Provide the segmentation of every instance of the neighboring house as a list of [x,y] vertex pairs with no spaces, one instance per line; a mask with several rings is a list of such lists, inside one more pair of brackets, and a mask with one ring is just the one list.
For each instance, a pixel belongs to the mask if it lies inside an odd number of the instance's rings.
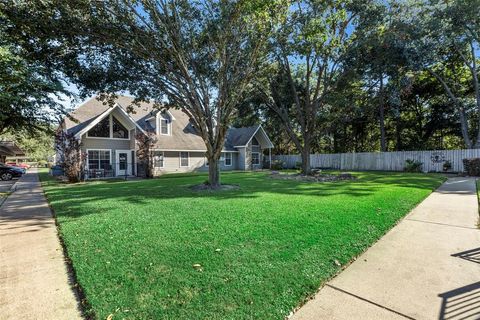
[[[59,127],[81,140],[81,149],[87,156],[85,163],[86,168],[86,178],[109,177],[113,176],[136,175],[140,172],[137,155],[138,145],[136,138],[138,134],[155,133],[156,139],[152,154],[155,175],[159,175],[165,172],[186,172],[198,170],[208,170],[208,163],[205,156],[206,148],[203,140],[197,133],[188,116],[179,110],[173,109],[161,112],[153,108],[153,104],[141,103],[141,107],[135,107],[133,113],[127,113],[126,107],[130,105],[133,98],[120,95],[112,108],[93,98],[87,101],[69,115],[77,121],[66,118]],[[271,160],[271,149],[273,145],[264,129],[259,125],[251,127],[229,129],[220,161],[220,170],[253,170],[268,166]]]
[[8,157],[18,157],[25,156],[25,152],[18,147],[13,141],[0,141],[0,162],[5,164],[7,156]]

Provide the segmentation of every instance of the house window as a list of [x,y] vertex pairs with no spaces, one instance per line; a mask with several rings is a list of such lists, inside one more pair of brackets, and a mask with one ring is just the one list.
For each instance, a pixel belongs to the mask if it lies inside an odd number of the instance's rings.
[[160,130],[160,134],[165,135],[170,135],[171,133],[171,122],[168,116],[166,115],[162,115],[160,118],[159,124]]
[[110,136],[110,118],[106,117],[97,124],[91,129],[88,132],[88,136],[91,137],[100,137],[109,138]]
[[183,167],[188,167],[189,165],[189,153],[187,152],[180,152],[180,166]]
[[129,139],[129,133],[127,129],[114,117],[112,117],[113,139],[114,138]]
[[254,137],[252,139],[252,145],[255,146],[259,146],[259,144],[258,140]]
[[109,170],[110,168],[110,150],[88,150],[88,168],[91,169],[100,169]]
[[252,165],[259,165],[260,163],[260,154],[257,152],[253,152],[252,155]]
[[162,151],[156,151],[153,153],[154,167],[163,168],[164,166],[164,152]]
[[226,153],[225,154],[225,166],[231,166],[232,164],[232,153],[228,152]]

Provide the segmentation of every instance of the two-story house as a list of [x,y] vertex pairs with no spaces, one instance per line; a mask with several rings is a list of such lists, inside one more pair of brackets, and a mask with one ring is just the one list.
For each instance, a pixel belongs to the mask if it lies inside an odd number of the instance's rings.
[[[186,172],[200,170],[208,170],[208,163],[205,156],[206,148],[203,140],[197,133],[188,116],[180,110],[172,109],[165,111],[159,111],[148,103],[141,103],[140,107],[135,108],[133,113],[128,113],[125,108],[130,105],[133,98],[125,96],[119,96],[112,108],[94,97],[77,107],[70,115],[75,121],[67,117],[62,123],[60,128],[66,131],[81,141],[81,147],[86,156],[85,165],[86,178],[93,178],[132,175],[137,175],[137,156],[138,144],[136,140],[139,134],[154,133],[156,137],[152,153],[155,176],[166,172]],[[236,128],[229,128],[220,162],[220,170],[252,170],[268,166],[271,161],[271,149],[273,145],[264,129],[259,125],[250,127]]]

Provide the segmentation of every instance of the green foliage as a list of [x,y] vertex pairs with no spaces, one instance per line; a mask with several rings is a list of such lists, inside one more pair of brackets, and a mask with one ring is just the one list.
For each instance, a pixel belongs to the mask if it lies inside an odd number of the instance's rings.
[[[73,185],[61,185],[44,173],[41,176],[47,197],[55,211],[59,227],[79,282],[90,307],[88,311],[100,320],[112,313],[114,318],[151,319],[282,319],[316,292],[319,287],[388,231],[391,227],[441,183],[443,178],[438,175],[395,173],[355,173],[358,180],[332,183],[306,183],[288,180],[271,180],[266,173],[223,173],[223,183],[239,185],[239,190],[200,193],[190,190],[189,186],[199,184],[206,179],[206,174],[174,174],[155,179],[126,182],[97,182]],[[194,268],[193,264],[201,264],[201,270]]]
[[41,127],[32,137],[32,134],[26,130],[22,130],[10,131],[2,135],[0,135],[0,139],[6,140],[13,141],[25,152],[29,160],[33,161],[48,160],[52,158],[55,153],[53,143],[54,145],[54,138],[51,132],[54,131],[50,128],[45,128]]
[[473,158],[469,159],[463,159],[464,171],[470,176],[480,176],[480,158]]
[[443,171],[448,171],[452,169],[452,163],[448,160],[444,162],[442,168],[443,166]]
[[70,183],[74,183],[78,182],[82,180],[82,171],[86,157],[86,154],[82,153],[81,148],[81,141],[77,139],[74,135],[70,134],[63,130],[59,130],[55,136],[55,150],[58,156],[57,162],[63,169],[65,176]]
[[404,171],[409,172],[413,172],[411,173],[418,172],[422,172],[422,167],[423,163],[417,160],[407,159],[406,161],[405,159],[405,164]]
[[274,170],[282,170],[284,168],[284,164],[283,161],[279,160],[272,160],[271,169]]
[[[51,129],[50,124],[64,114],[64,109],[61,103],[60,95],[67,94],[62,85],[60,75],[48,68],[49,62],[43,59],[39,59],[33,54],[22,48],[16,36],[9,33],[7,28],[11,27],[11,22],[3,12],[5,7],[12,4],[3,2],[0,6],[0,135],[8,131],[13,132],[21,131],[32,136],[37,135],[39,131]],[[32,42],[30,46],[38,45],[38,43]]]

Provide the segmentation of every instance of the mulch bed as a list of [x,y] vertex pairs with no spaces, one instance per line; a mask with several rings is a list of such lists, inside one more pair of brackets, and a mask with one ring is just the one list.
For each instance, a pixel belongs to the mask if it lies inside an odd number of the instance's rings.
[[356,177],[349,173],[332,174],[328,174],[320,172],[315,172],[311,175],[293,174],[283,174],[276,171],[272,171],[271,176],[272,179],[291,180],[299,181],[314,182],[332,182],[336,181],[355,180]]
[[210,185],[206,184],[202,184],[198,185],[194,185],[189,187],[191,190],[196,191],[220,191],[235,190],[240,189],[239,185],[229,184],[220,184],[222,185],[218,188],[212,188]]

